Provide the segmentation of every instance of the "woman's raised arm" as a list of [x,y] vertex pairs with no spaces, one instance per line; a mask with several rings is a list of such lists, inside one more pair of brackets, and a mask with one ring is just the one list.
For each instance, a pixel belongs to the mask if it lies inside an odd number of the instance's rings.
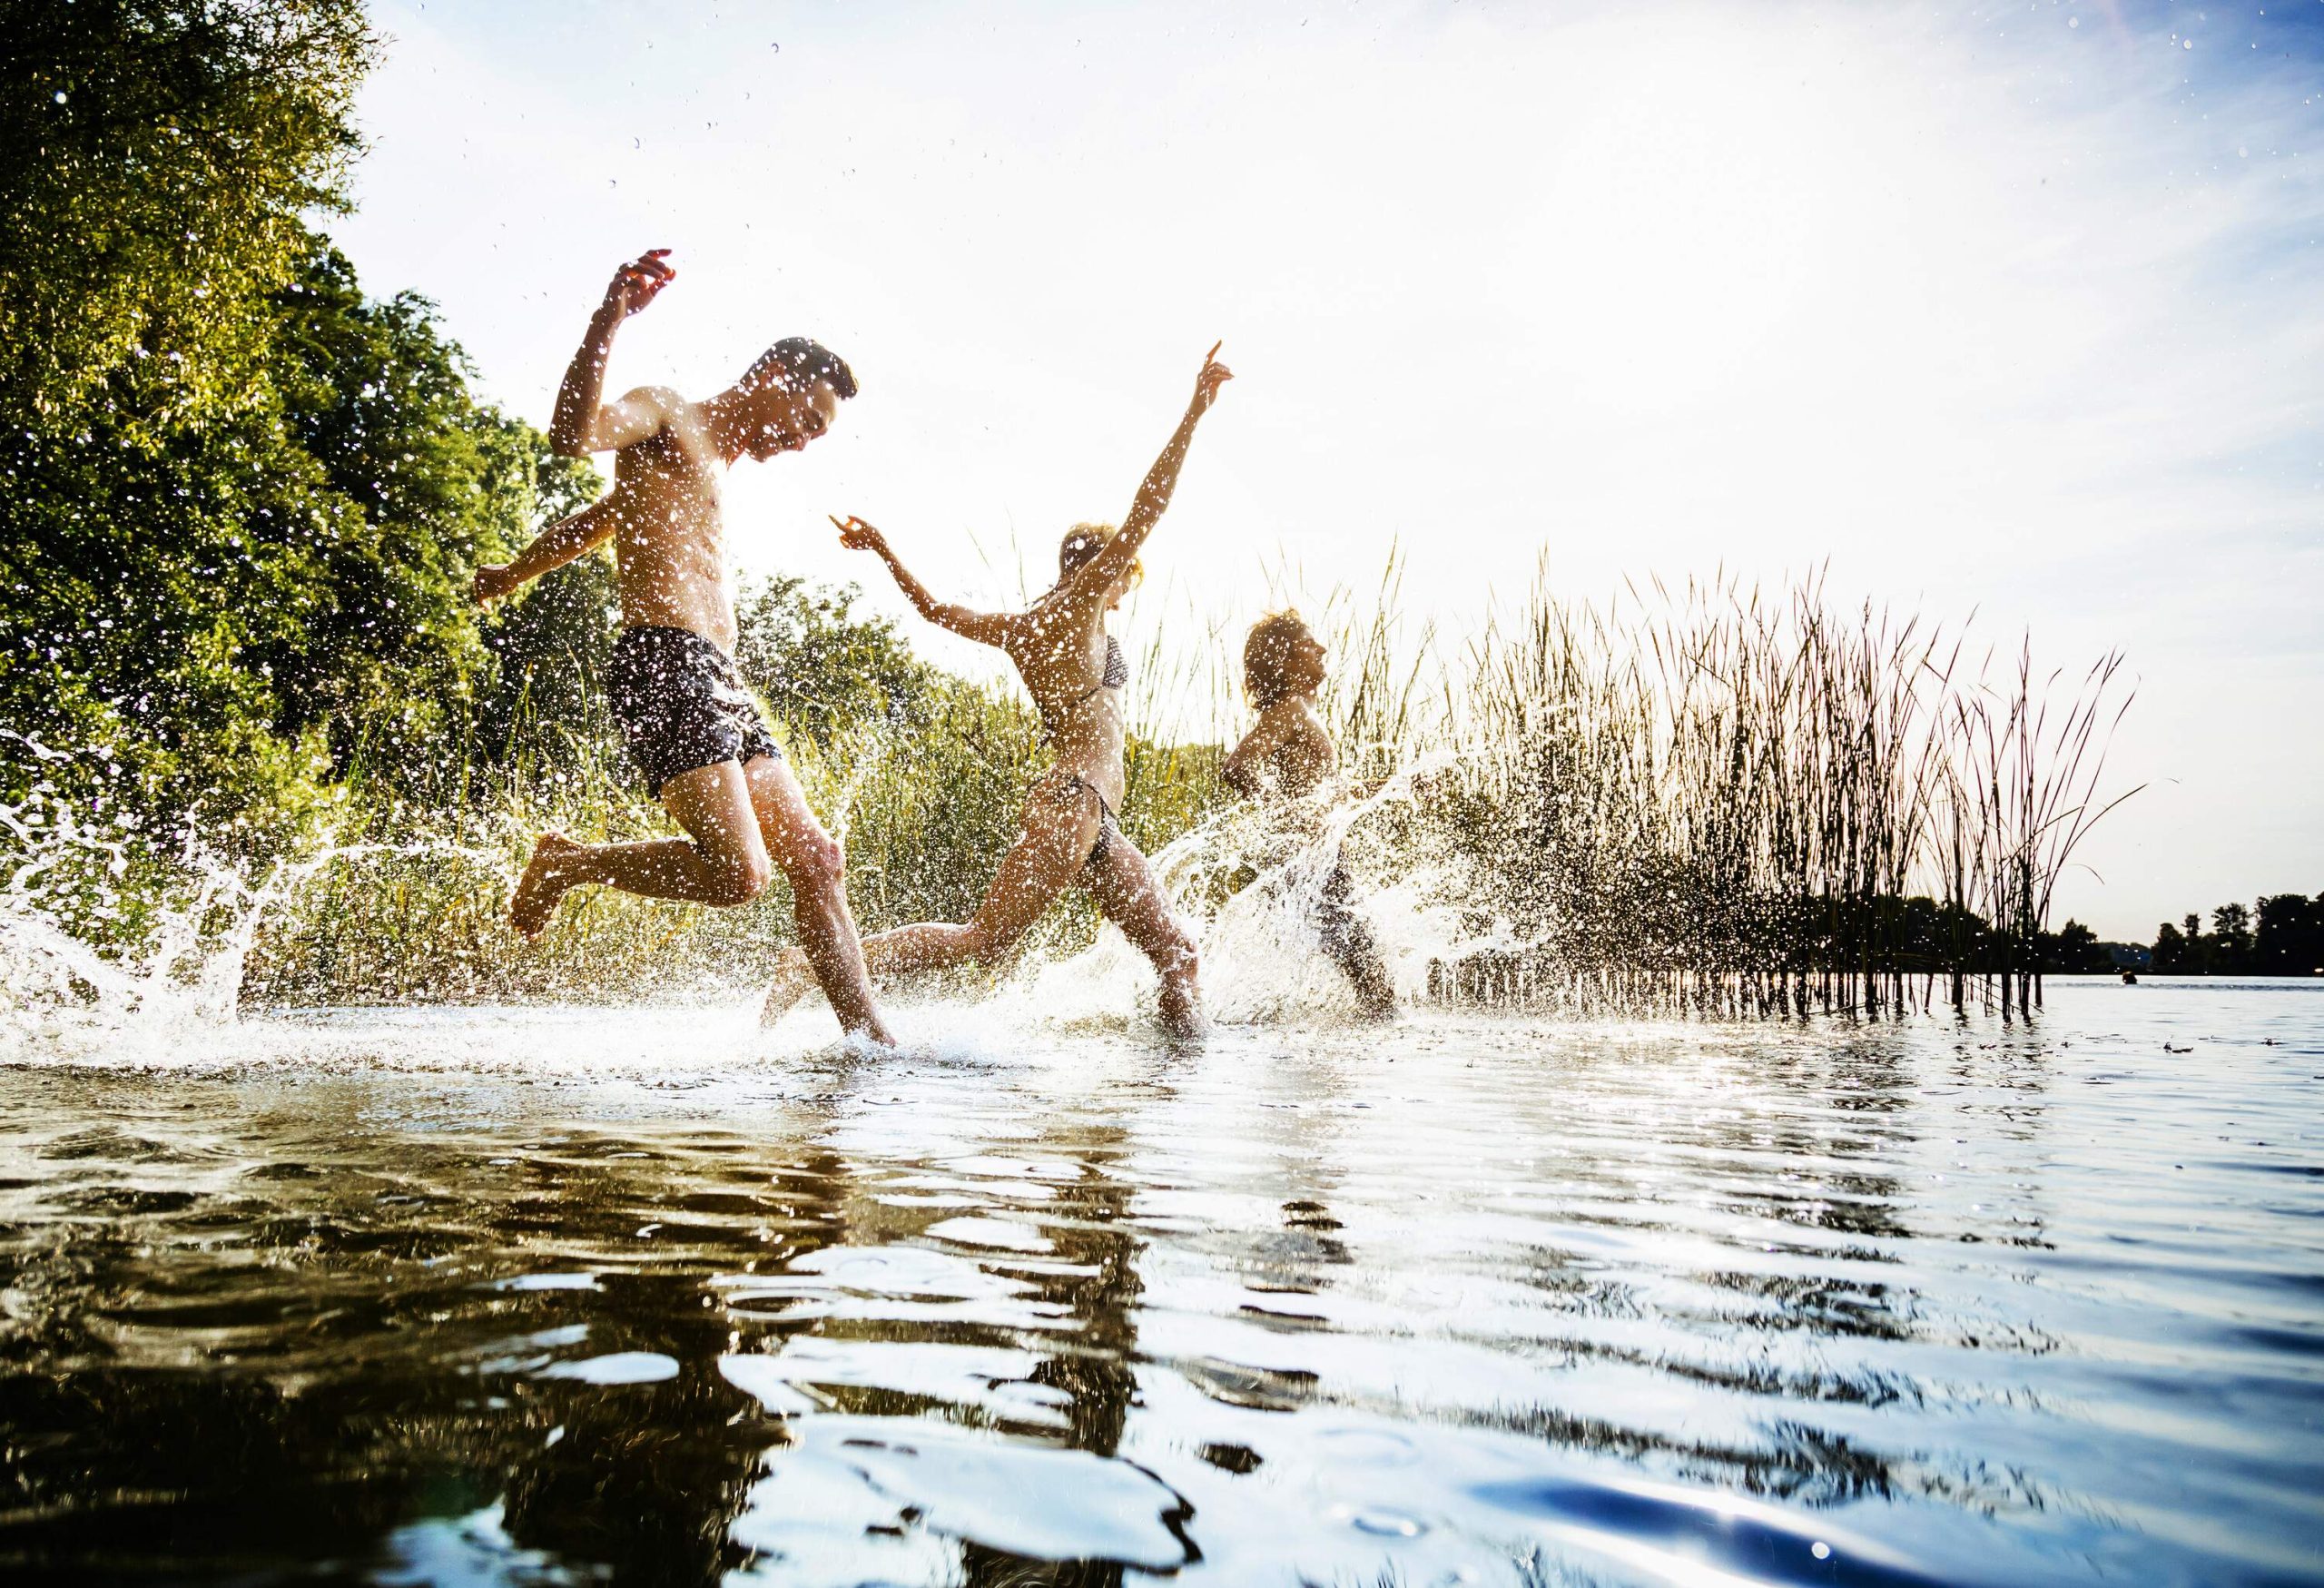
[[1215,359],[1220,344],[1215,344],[1202,365],[1192,399],[1176,430],[1142,482],[1130,510],[1120,529],[1099,552],[1064,582],[1069,595],[1107,590],[1130,569],[1143,543],[1167,508],[1197,422],[1214,401],[1223,383],[1233,378],[1232,371]]
[[885,563],[901,592],[923,618],[976,642],[999,647],[1003,646],[1007,619],[1003,615],[984,613],[956,604],[940,602],[901,562],[879,529],[853,516],[843,520],[831,515],[832,521],[839,528],[841,542],[845,548],[873,551]]

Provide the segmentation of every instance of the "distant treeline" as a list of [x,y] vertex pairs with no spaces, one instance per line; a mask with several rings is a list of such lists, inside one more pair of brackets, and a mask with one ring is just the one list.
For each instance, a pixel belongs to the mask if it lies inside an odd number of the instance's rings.
[[2160,972],[2229,975],[2306,975],[2324,973],[2324,893],[2311,898],[2292,893],[2260,897],[2252,909],[2232,902],[2211,912],[2212,930],[2204,932],[2201,915],[2190,912],[2180,924],[2160,923],[2152,947],[2152,969]]
[[[2161,973],[2272,976],[2324,974],[2324,894],[2310,898],[2293,893],[2260,897],[2254,908],[2230,902],[2211,912],[2212,931],[2204,932],[2201,915],[2190,912],[2180,924],[2160,923],[2152,944],[2102,942],[2090,928],[2070,919],[2057,932],[2043,934],[2043,970],[2055,973],[2103,973],[2133,967]],[[2117,949],[2148,953],[2148,964],[2135,967],[2117,957]]]

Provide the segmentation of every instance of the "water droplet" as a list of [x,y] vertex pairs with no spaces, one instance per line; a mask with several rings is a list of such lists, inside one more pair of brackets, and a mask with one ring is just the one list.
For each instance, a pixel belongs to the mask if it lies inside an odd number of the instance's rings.
[[1811,1545],[1811,1553],[1815,1558],[1820,1561],[1829,1558],[1832,1553],[1829,1545],[1822,1541],[1816,1541]]

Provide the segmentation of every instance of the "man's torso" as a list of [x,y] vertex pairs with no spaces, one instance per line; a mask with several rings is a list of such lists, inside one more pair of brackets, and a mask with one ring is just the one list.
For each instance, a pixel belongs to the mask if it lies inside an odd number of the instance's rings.
[[675,627],[700,635],[731,655],[737,640],[733,592],[724,557],[720,482],[724,461],[704,428],[697,405],[672,397],[662,429],[616,454],[615,488],[608,499],[616,521],[617,581],[625,627]]

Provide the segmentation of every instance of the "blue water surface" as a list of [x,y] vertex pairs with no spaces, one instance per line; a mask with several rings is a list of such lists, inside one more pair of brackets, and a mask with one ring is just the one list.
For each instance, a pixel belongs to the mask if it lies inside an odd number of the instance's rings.
[[1247,1028],[1175,1049],[1132,1023],[1054,1028],[1008,1004],[905,1010],[906,1052],[872,1056],[760,1035],[744,1010],[476,1010],[255,1015],[127,1065],[16,1058],[0,1080],[0,1566],[61,1576],[183,1582],[980,1583],[2324,1583],[2324,982],[2223,982],[2053,981],[2034,1021],[1565,1023],[1514,1015],[1418,1011],[1390,1029]]

